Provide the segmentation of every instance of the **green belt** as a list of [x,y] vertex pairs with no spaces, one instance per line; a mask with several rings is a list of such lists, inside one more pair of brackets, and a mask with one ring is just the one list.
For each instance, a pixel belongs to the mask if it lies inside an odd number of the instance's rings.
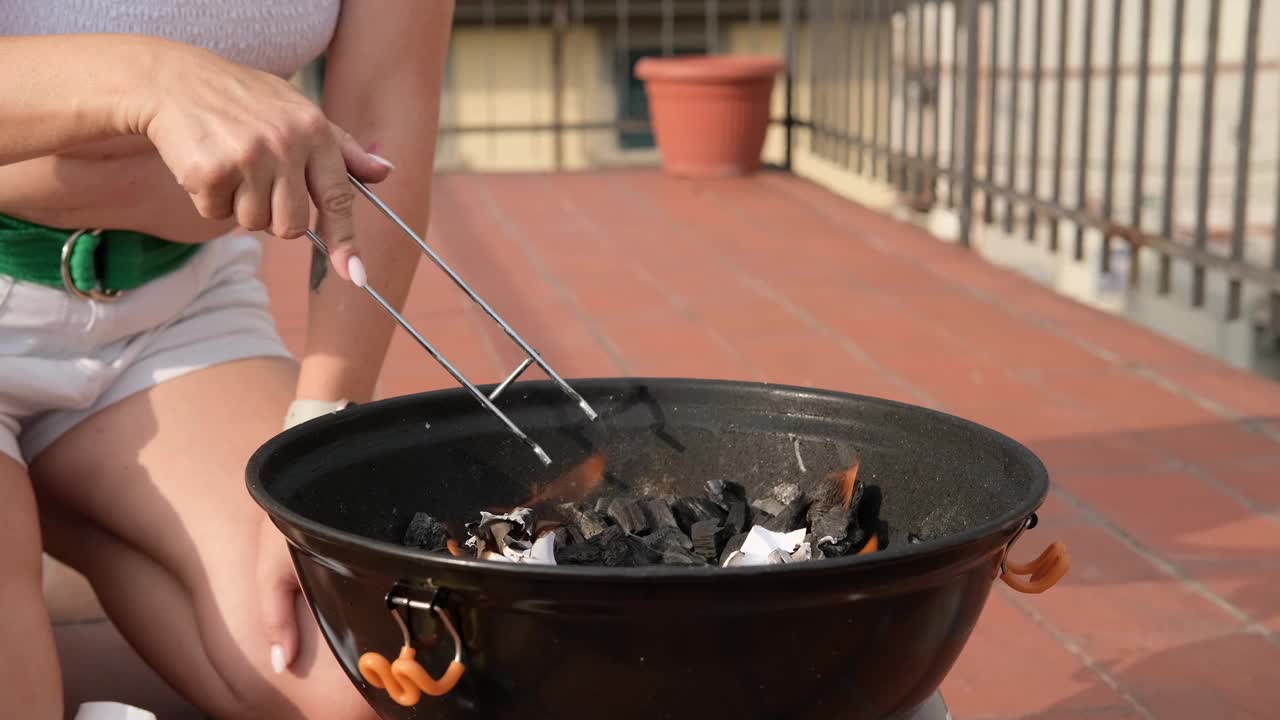
[[0,274],[10,276],[17,280],[66,289],[83,298],[103,300],[143,285],[178,268],[201,248],[199,244],[178,243],[138,232],[114,230],[64,230],[28,222],[0,213]]

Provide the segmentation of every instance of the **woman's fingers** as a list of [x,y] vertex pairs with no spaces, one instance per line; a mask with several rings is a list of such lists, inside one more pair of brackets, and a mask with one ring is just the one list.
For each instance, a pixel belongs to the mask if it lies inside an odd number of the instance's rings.
[[354,255],[354,227],[353,210],[355,190],[347,178],[347,168],[342,154],[334,142],[319,145],[309,159],[306,170],[306,179],[311,198],[317,209],[316,231],[327,245],[331,263],[341,279],[350,280],[348,268],[350,258]]
[[345,165],[350,174],[365,183],[375,183],[380,182],[386,178],[394,167],[390,161],[365,149],[351,135],[341,128],[335,125],[331,125],[333,134],[341,151]]

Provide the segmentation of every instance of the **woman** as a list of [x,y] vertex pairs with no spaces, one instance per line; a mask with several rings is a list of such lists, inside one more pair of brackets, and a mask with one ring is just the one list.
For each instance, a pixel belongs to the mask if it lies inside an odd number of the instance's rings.
[[[62,718],[59,666],[41,591],[41,548],[87,575],[115,624],[164,678],[209,715],[219,718],[365,718],[370,712],[328,652],[300,596],[283,540],[243,489],[247,456],[283,425],[370,397],[394,326],[356,285],[369,276],[393,302],[403,303],[418,258],[416,246],[351,189],[347,172],[367,182],[410,223],[425,231],[442,77],[453,5],[442,0],[385,0],[367,5],[329,0],[79,0],[2,0],[0,9],[0,496],[0,707],[32,720]],[[307,343],[297,364],[277,338],[256,273],[259,248],[247,229],[302,243],[311,226],[329,243],[329,256],[313,259]],[[327,62],[322,107],[306,101],[285,79],[323,52]]]

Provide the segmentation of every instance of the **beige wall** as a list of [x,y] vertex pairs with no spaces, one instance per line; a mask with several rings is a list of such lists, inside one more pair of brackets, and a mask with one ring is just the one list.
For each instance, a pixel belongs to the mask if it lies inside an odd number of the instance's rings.
[[[552,34],[549,29],[457,29],[454,35],[442,114],[444,126],[478,126],[553,122]],[[565,32],[565,61],[562,119],[564,123],[613,121],[617,104],[610,40],[591,28],[576,28]],[[502,171],[548,171],[554,168],[554,143],[550,132],[450,133],[440,139],[439,168]],[[654,164],[658,158],[654,151],[619,149],[613,130],[570,131],[563,134],[563,168],[569,170],[632,164]],[[808,132],[796,131],[793,160],[797,172],[811,176],[838,191],[877,205],[892,198],[884,184],[862,178],[809,152]],[[738,24],[725,27],[725,41],[728,51],[783,54],[782,29],[777,23],[757,26]],[[796,107],[808,110],[811,72],[806,62],[810,38],[802,31],[797,41]],[[764,152],[767,161],[782,161],[785,134],[780,126],[769,131]],[[882,134],[887,131],[890,108],[887,83],[881,79],[880,124]],[[781,118],[784,106],[784,88],[780,78],[774,90],[773,115]],[[862,104],[868,129],[872,110],[870,82]],[[881,74],[887,71],[888,42],[881,42]],[[850,116],[857,105],[854,95],[850,95]],[[866,40],[855,37],[849,52]]]

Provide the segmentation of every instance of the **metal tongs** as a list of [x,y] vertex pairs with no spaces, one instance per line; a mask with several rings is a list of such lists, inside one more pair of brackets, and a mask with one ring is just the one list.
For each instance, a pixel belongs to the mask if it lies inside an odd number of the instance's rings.
[[[502,392],[535,362],[566,394],[576,402],[591,421],[598,418],[596,411],[543,360],[464,280],[393,211],[359,180],[348,174],[349,180],[367,199],[396,224],[477,304],[481,307],[526,354],[526,359],[486,396],[463,375],[380,294],[367,281],[363,288],[406,331],[489,411],[494,415],[518,438],[530,448],[545,465],[550,465],[551,459],[544,450],[507,417],[493,402]],[[328,252],[325,241],[308,228],[306,235],[323,254]]]

